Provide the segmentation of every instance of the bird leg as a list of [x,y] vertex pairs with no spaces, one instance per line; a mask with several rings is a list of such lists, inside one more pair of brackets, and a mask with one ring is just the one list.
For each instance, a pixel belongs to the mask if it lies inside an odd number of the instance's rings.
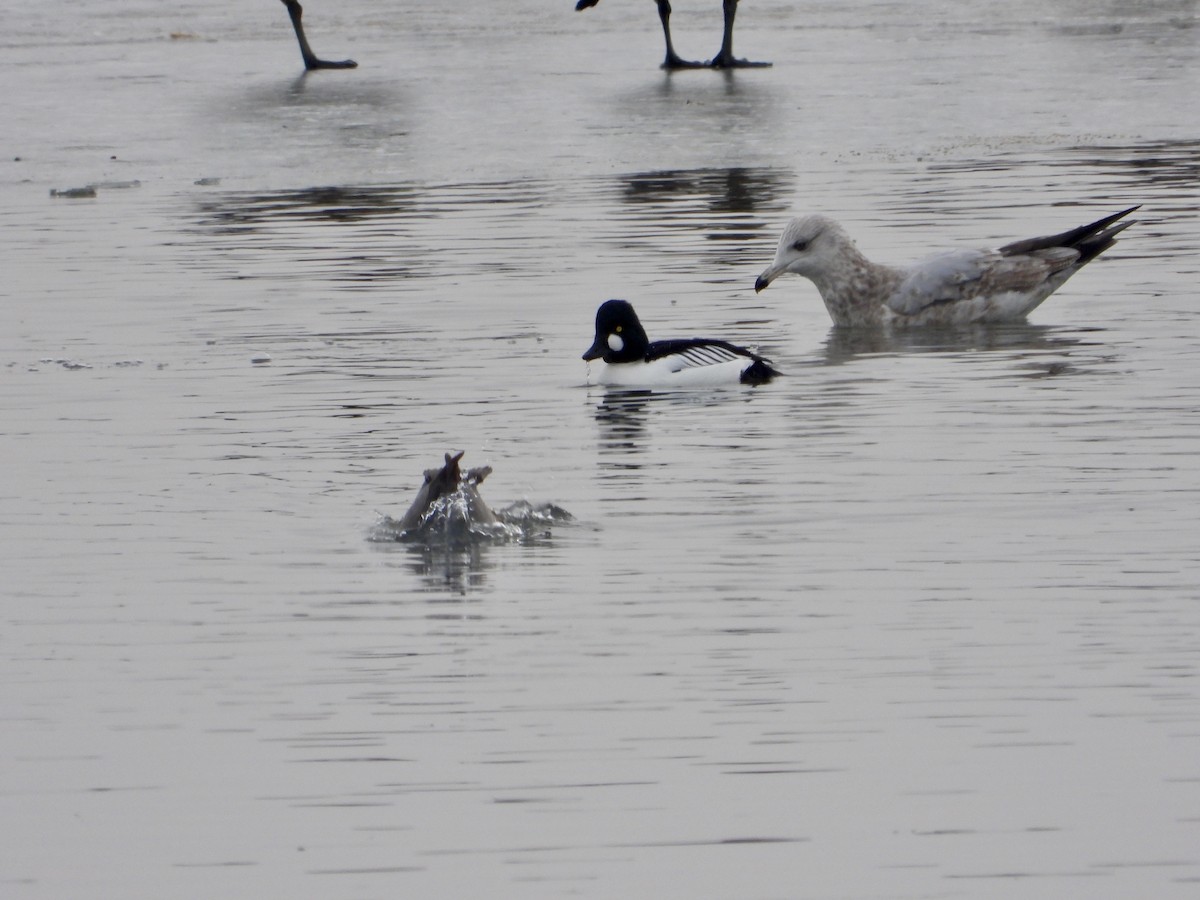
[[300,3],[295,0],[281,0],[287,9],[296,34],[306,70],[355,68],[358,64],[353,60],[330,61],[322,59],[316,56],[312,50],[306,38],[302,24],[302,8]]
[[665,40],[666,53],[662,68],[667,70],[686,68],[697,68],[706,67],[705,63],[681,59],[674,49],[669,26],[669,19],[671,12],[670,0],[656,0]]
[[709,64],[714,68],[766,67],[773,65],[769,62],[758,62],[735,58],[732,49],[732,40],[734,21],[738,5],[738,0],[723,0],[724,20],[724,28],[722,44],[720,52]]

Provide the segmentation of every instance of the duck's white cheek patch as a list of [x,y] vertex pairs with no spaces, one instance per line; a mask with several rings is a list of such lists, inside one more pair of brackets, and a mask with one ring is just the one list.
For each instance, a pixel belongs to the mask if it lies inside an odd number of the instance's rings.
[[624,340],[618,335],[614,333],[608,335],[607,342],[609,349],[615,352],[620,352],[624,346]]

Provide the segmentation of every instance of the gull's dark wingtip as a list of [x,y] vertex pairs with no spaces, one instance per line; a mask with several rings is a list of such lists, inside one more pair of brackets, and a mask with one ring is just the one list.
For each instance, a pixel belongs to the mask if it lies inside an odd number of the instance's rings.
[[1105,229],[1076,244],[1075,248],[1081,253],[1077,265],[1082,265],[1090,261],[1108,249],[1116,243],[1116,236],[1130,226],[1136,224],[1136,220],[1129,220]]
[[1069,247],[1081,253],[1080,264],[1087,262],[1112,245],[1115,235],[1136,222],[1131,220],[1114,227],[1115,223],[1142,207],[1139,204],[1084,225],[1055,235],[1025,239],[998,248],[1002,255],[1009,256],[1037,251],[1054,247]]
[[[1116,213],[1107,216],[1074,230],[1078,234],[1083,237],[1100,232],[1132,213],[1141,208],[1141,203]],[[1122,229],[1134,223],[1132,220],[1123,224],[1119,227]]]

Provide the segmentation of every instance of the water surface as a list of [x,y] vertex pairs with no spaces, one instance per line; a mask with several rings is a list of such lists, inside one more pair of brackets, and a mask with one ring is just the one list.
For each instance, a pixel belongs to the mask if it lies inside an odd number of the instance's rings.
[[[1200,142],[1191,116],[1198,57],[1195,2],[950,4],[747,2],[739,14],[738,53],[776,63],[764,71],[663,73],[653,8],[610,0],[583,14],[522,0],[498,15],[483,4],[307,3],[306,18],[318,53],[359,59],[359,70],[305,75],[278,4],[181,6],[110,0],[50,10],[3,2],[7,130],[0,169],[0,423],[4,720],[0,884],[11,897],[888,897],[1193,897],[1200,874],[1200,621],[1197,202]],[[818,209],[842,220],[868,254],[885,261],[1060,230],[1140,202],[1139,223],[1020,326],[890,338],[834,333],[813,287],[796,279],[752,292],[788,216]],[[596,305],[614,295],[634,302],[653,338],[707,334],[759,346],[788,376],[761,389],[673,394],[587,389],[583,361]],[[370,541],[379,514],[403,514],[425,470],[452,448],[495,470],[482,489],[490,503],[555,502],[577,518],[541,540],[456,551]],[[719,3],[680,2],[673,20],[682,54],[711,56],[719,40]],[[49,190],[97,185],[95,199],[50,198]]]

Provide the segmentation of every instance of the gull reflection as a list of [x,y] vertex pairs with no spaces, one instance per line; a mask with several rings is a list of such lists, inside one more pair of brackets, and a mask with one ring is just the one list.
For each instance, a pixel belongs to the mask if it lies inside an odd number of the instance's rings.
[[1104,342],[1089,339],[1088,335],[1102,333],[1100,328],[1085,329],[1012,323],[1011,324],[888,331],[884,330],[831,328],[821,351],[820,361],[825,365],[843,365],[865,358],[894,355],[937,354],[953,357],[992,352],[1007,354],[1033,378],[1078,372],[1091,367],[1103,358]]

